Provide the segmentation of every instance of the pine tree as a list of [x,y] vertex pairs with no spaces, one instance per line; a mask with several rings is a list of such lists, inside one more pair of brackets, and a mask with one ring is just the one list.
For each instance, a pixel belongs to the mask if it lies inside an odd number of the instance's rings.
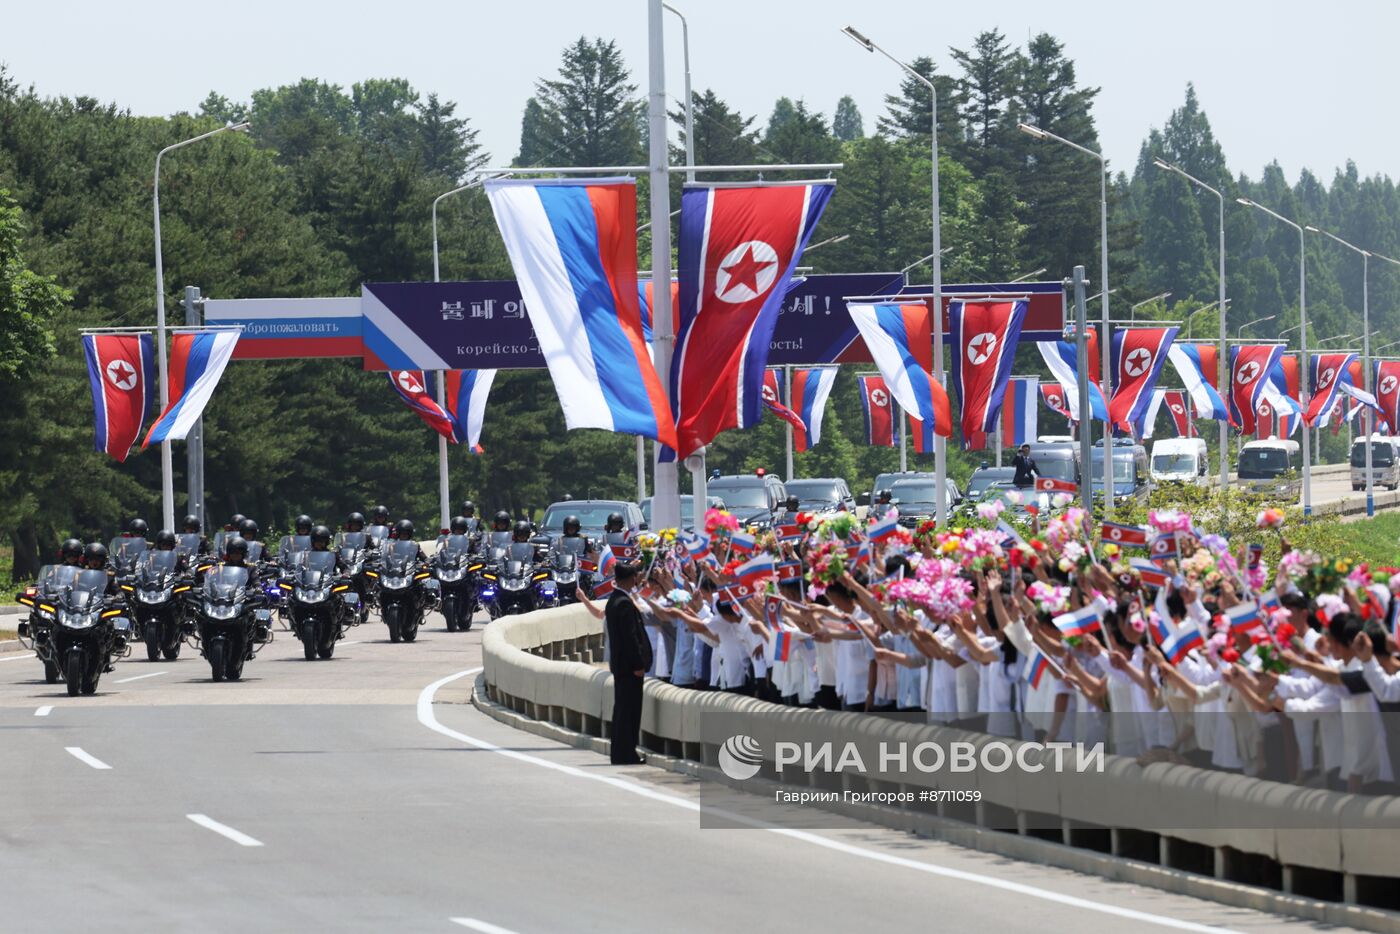
[[[927,148],[931,119],[932,98],[928,86],[907,74],[901,81],[899,94],[884,96],[888,113],[877,120],[877,133],[918,140]],[[965,133],[961,120],[963,97],[957,81],[951,77],[937,74],[932,59],[920,56],[909,65],[913,70],[935,85],[938,104],[938,138],[940,151],[958,157],[965,149]]]
[[565,49],[557,80],[537,80],[532,109],[528,104],[517,164],[532,165],[542,160],[552,164],[609,166],[638,164],[643,158],[643,127],[644,107],[615,42],[582,37]]
[[967,158],[969,166],[980,172],[1009,163],[1009,140],[1015,125],[1008,126],[1006,116],[1009,100],[1016,90],[1019,68],[1018,55],[1008,44],[1004,35],[994,29],[978,34],[970,51],[951,49],[951,55],[964,71],[959,83],[964,99],[963,112],[970,148]]
[[779,121],[776,126],[770,121],[769,131],[764,140],[764,147],[780,162],[795,163],[829,163],[837,161],[840,149],[840,142],[832,136],[822,114],[807,111],[804,101],[799,100],[793,107],[791,115]]
[[[757,131],[751,128],[756,118],[747,117],[732,109],[710,89],[700,92],[693,92],[692,110],[695,139],[694,146],[696,165],[750,165],[760,161],[760,150]],[[670,113],[671,120],[681,129],[682,145],[685,137],[685,114],[683,108],[678,107]],[[678,162],[683,161],[684,145],[673,147],[672,157]],[[720,180],[720,175],[708,176]]]
[[832,122],[832,133],[839,140],[847,142],[864,137],[863,121],[859,110],[853,98],[847,95],[839,99]]

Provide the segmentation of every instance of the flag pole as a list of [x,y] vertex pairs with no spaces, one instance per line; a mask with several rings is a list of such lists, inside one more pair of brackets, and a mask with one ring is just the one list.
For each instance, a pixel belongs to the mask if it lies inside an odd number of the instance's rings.
[[[794,478],[794,437],[792,424],[785,420],[786,449],[786,481],[791,482]],[[784,402],[791,410],[792,369],[790,365],[784,365]]]

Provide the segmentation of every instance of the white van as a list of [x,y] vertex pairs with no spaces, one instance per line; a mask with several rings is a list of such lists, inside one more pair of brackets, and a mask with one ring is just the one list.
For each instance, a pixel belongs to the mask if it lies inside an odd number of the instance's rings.
[[[1400,439],[1374,434],[1370,438],[1373,488],[1384,486],[1392,490],[1400,489]],[[1359,438],[1354,442],[1350,455],[1350,478],[1353,491],[1365,490],[1366,484],[1366,439]]]
[[1237,476],[1241,486],[1253,492],[1275,494],[1278,498],[1297,497],[1301,494],[1301,466],[1300,447],[1299,442],[1272,437],[1267,440],[1250,441],[1242,446],[1237,468]]
[[1203,438],[1174,437],[1158,440],[1153,443],[1150,470],[1153,480],[1159,482],[1200,483],[1204,481],[1208,470],[1207,447]]

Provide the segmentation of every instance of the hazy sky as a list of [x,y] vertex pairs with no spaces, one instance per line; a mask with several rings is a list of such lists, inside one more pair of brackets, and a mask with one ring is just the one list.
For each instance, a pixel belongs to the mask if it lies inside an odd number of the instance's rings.
[[[855,97],[869,131],[900,76],[894,64],[865,52],[838,32],[848,22],[904,60],[931,53],[941,71],[955,73],[948,46],[967,47],[976,32],[996,27],[1017,43],[1046,30],[1064,42],[1082,83],[1103,88],[1093,112],[1113,167],[1130,171],[1148,128],[1162,125],[1192,80],[1233,170],[1255,176],[1275,157],[1292,181],[1305,166],[1327,179],[1350,157],[1364,174],[1399,175],[1400,123],[1394,103],[1395,36],[1400,29],[1400,4],[1385,0],[1094,2],[1086,0],[998,0],[994,2],[673,0],[690,18],[693,81],[764,123],[777,96],[800,98],[829,117],[843,93]],[[144,115],[194,109],[210,89],[246,101],[251,91],[312,76],[347,86],[364,77],[406,76],[420,92],[436,91],[470,117],[496,164],[507,164],[518,148],[520,113],[537,77],[554,74],[562,47],[581,34],[615,37],[643,94],[646,89],[645,0],[493,2],[250,0],[236,4],[86,1],[8,5],[0,17],[0,57],[16,79],[46,95],[93,95]],[[668,15],[668,98],[682,96],[679,21]]]

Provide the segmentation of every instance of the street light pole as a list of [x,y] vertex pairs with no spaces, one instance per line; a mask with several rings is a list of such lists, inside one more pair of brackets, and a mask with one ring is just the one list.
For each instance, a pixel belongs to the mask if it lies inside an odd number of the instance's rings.
[[[671,242],[669,216],[669,161],[667,149],[667,119],[665,95],[663,0],[648,0],[649,53],[648,106],[650,213],[652,222],[652,282],[653,358],[663,392],[669,397],[669,382],[674,346],[670,283],[671,279]],[[653,498],[653,524],[657,529],[681,528],[677,461],[654,459]]]
[[[1101,362],[1101,375],[1105,382],[1110,382],[1111,350],[1110,293],[1108,282],[1108,239],[1106,182],[1107,176],[1105,155],[1030,124],[1018,123],[1018,130],[1037,139],[1054,141],[1097,159],[1100,165],[1100,200],[1101,266],[1102,332],[1100,336]],[[1113,424],[1105,422],[1103,433],[1104,455],[1104,514],[1113,513],[1114,490],[1113,475]],[[1082,425],[1083,430],[1089,430],[1087,422]]]
[[1168,291],[1144,300],[1130,305],[1130,323],[1134,321],[1136,309],[1145,305],[1154,303],[1159,300],[1164,300],[1173,294]]
[[[868,51],[880,53],[928,88],[931,102],[930,111],[931,162],[932,292],[930,303],[932,318],[931,324],[934,337],[934,377],[945,389],[942,287],[939,171],[937,124],[937,92],[934,82],[883,49],[852,27],[848,26],[841,31]],[[947,497],[942,493],[947,487],[946,439],[935,433],[935,480],[939,493],[936,505],[936,521],[939,527],[946,527],[948,520]]]
[[[1219,257],[1218,262],[1218,295],[1217,302],[1220,309],[1218,365],[1217,370],[1218,386],[1225,389],[1228,378],[1227,323],[1226,318],[1227,307],[1225,265],[1226,256],[1225,241],[1225,198],[1222,191],[1191,175],[1181,168],[1158,158],[1154,158],[1154,163],[1159,167],[1176,174],[1198,187],[1215,195],[1219,201],[1218,242]],[[1228,422],[1223,420],[1219,422],[1220,482],[1222,491],[1228,484]]]
[[[688,32],[688,23],[684,15],[675,7],[663,2],[662,8],[678,17],[682,25],[682,35],[684,78],[684,91],[686,182],[692,185],[695,181],[695,162],[693,108]],[[703,449],[694,456],[694,462],[699,468],[691,471],[693,516],[698,526],[707,501],[705,453]],[[639,497],[645,497],[645,444],[639,437],[638,462],[638,475]],[[664,384],[669,380],[669,366],[667,371],[659,374]],[[679,498],[677,498],[678,520],[676,528],[679,528]],[[657,485],[654,479],[654,492]]]
[[[227,131],[242,132],[250,126],[247,121],[236,124],[230,124],[171,145],[159,151],[155,161],[153,195],[153,204],[156,276],[157,280],[157,344],[160,406],[162,411],[169,405],[168,363],[165,337],[166,319],[159,197],[160,167],[162,159],[167,153]],[[162,500],[162,514],[163,528],[175,531],[172,448],[170,440],[161,442]]]
[[[1246,198],[1237,198],[1238,203],[1255,208],[1296,230],[1300,239],[1300,344],[1302,364],[1299,368],[1300,392],[1300,403],[1306,406],[1310,401],[1306,306],[1306,253],[1305,232],[1303,227],[1266,207]],[[1312,511],[1311,498],[1311,438],[1306,424],[1303,428],[1302,454],[1303,458],[1303,508],[1305,516],[1310,516]]]

